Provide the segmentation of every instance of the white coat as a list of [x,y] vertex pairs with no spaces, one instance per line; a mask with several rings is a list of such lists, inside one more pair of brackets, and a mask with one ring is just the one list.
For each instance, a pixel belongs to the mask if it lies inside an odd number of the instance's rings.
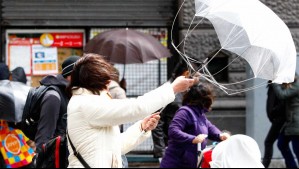
[[[73,95],[68,105],[68,131],[70,138],[76,149],[83,157],[86,162],[93,168],[122,168],[121,154],[125,154],[133,149],[150,136],[150,132],[142,135],[140,121],[136,123],[126,131],[121,134],[119,129],[119,125],[132,122],[135,122],[157,111],[161,108],[174,101],[175,95],[170,83],[167,83],[157,89],[135,99],[120,99],[122,100],[111,99],[106,91],[102,91],[100,95],[95,95],[85,89],[81,88],[73,91]],[[70,156],[69,157],[69,168],[82,168],[83,166],[73,154],[71,146],[69,145]]]

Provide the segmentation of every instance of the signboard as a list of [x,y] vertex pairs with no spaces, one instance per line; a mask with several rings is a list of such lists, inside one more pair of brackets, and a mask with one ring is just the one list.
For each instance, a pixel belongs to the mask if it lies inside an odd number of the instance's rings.
[[8,43],[7,44],[6,62],[11,71],[17,67],[23,67],[27,76],[36,75],[58,74],[58,48],[83,48],[85,40],[84,30],[7,30],[6,37]]
[[46,47],[83,47],[83,33],[45,33],[41,35],[40,40],[41,44]]

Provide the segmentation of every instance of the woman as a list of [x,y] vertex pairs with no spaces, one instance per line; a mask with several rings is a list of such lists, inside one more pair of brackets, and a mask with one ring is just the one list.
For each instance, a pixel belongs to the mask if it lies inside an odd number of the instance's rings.
[[207,84],[201,84],[194,86],[184,95],[183,102],[184,106],[179,109],[176,114],[169,128],[168,137],[169,135],[168,147],[166,150],[165,155],[161,163],[161,168],[196,168],[198,164],[198,145],[201,150],[205,148],[207,143],[206,137],[212,140],[217,141],[221,141],[226,139],[230,136],[227,134],[222,134],[220,130],[213,125],[211,123],[206,117],[206,113],[211,111],[211,106],[214,100],[214,96],[211,87]]
[[[286,108],[285,112],[286,114],[286,119],[281,131],[280,135],[278,139],[278,147],[282,154],[285,160],[286,167],[289,168],[298,168],[298,164],[296,162],[294,155],[298,158],[299,158],[299,82],[298,75],[296,75],[293,83],[280,85],[276,84],[273,84],[273,88],[278,98],[286,102]],[[291,149],[290,148],[290,143],[292,142],[293,150],[293,154]]]
[[220,143],[215,147],[212,153],[212,162],[210,162],[211,166],[211,168],[264,168],[263,164],[261,162],[261,153],[258,145],[256,141],[250,137],[245,135],[235,135],[233,136],[232,136],[228,139],[227,140]]
[[[158,115],[153,115],[143,120],[136,123],[125,132],[120,135],[119,125],[139,120],[162,108],[174,100],[175,94],[186,90],[193,84],[194,80],[180,77],[171,84],[167,83],[155,90],[135,99],[111,99],[107,89],[112,78],[114,80],[113,67],[100,56],[95,54],[85,54],[76,64],[72,73],[71,83],[68,89],[72,94],[68,107],[68,131],[71,141],[76,149],[83,157],[87,164],[93,168],[106,168],[115,167],[122,168],[121,154],[124,154],[130,151],[140,143],[146,139],[150,134],[149,130],[152,130],[157,124]],[[75,156],[74,157],[72,148],[69,146],[70,153],[69,164],[69,168],[78,168],[83,166]]]

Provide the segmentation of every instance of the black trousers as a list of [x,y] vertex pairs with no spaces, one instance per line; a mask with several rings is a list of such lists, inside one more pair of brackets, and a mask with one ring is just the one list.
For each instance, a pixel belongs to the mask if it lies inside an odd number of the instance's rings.
[[284,123],[282,122],[275,122],[275,120],[272,124],[267,136],[264,143],[265,147],[265,151],[263,161],[263,166],[264,164],[265,168],[268,168],[271,162],[273,155],[273,146],[275,142],[278,138],[280,134],[281,129]]

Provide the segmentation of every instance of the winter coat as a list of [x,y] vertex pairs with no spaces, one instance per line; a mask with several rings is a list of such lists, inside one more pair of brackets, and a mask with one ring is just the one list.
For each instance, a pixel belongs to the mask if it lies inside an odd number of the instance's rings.
[[[161,163],[161,168],[196,168],[198,159],[198,151],[197,144],[193,144],[192,141],[200,134],[207,134],[209,139],[216,141],[220,141],[220,137],[221,131],[210,122],[207,118],[205,114],[208,111],[195,106],[184,106],[179,109],[174,118],[169,128],[169,134],[168,132],[169,138],[168,147],[166,150],[165,155]],[[207,144],[207,139],[201,145],[201,149],[205,148]]]
[[[174,100],[175,96],[170,83],[166,83],[166,84],[157,89],[135,99],[111,99],[111,98],[106,91],[101,91],[100,95],[95,95],[86,89],[82,88],[73,91],[73,95],[68,106],[68,130],[70,138],[78,152],[82,155],[85,161],[93,168],[101,168],[122,167],[122,162],[121,155],[130,151],[151,135],[148,133],[142,136],[141,127],[141,122],[136,123],[123,133],[121,134],[118,126],[122,124],[138,121],[153,113]],[[69,146],[70,155],[69,158],[69,168],[82,168],[82,164],[78,160],[73,154],[72,148]]]
[[271,121],[269,122],[282,124],[285,122],[286,112],[285,114],[286,108],[285,101],[281,99],[278,98],[274,90],[273,89],[273,84],[269,84],[268,86],[268,90],[267,95],[268,95],[267,100],[267,107],[266,105],[268,119]]
[[281,85],[275,84],[273,84],[273,88],[275,91],[278,97],[278,98],[282,99],[286,101],[286,121],[284,125],[282,130],[285,135],[299,135],[299,81],[297,80],[293,83],[292,83],[290,87],[286,88],[282,88]]

